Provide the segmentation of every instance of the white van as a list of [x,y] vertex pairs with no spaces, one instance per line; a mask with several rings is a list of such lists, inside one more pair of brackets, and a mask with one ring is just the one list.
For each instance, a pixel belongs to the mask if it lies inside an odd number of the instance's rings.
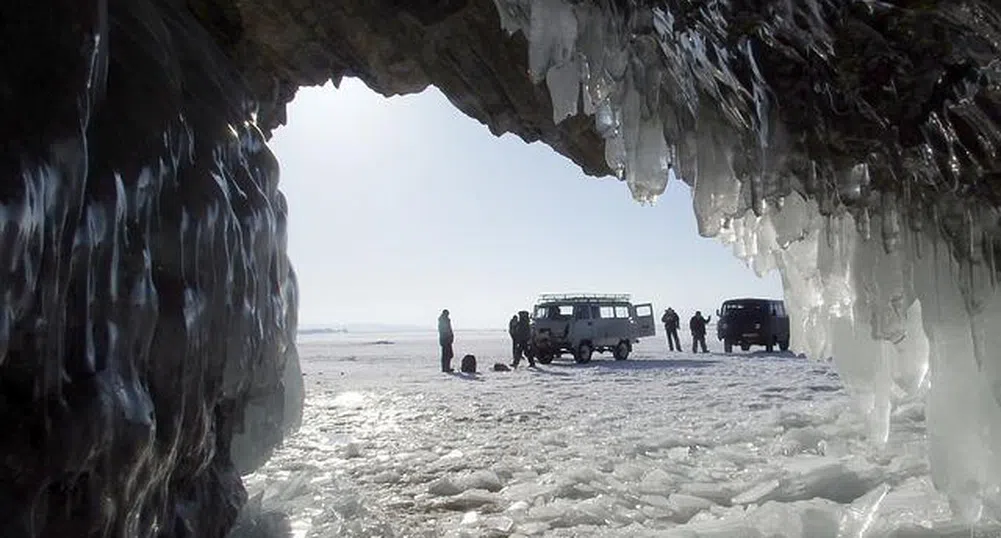
[[632,350],[632,346],[639,338],[655,336],[655,323],[652,305],[648,303],[633,305],[629,295],[561,294],[541,295],[533,310],[531,351],[541,364],[550,364],[554,358],[570,353],[578,363],[588,363],[591,359],[593,352],[611,351],[616,360],[625,360]]

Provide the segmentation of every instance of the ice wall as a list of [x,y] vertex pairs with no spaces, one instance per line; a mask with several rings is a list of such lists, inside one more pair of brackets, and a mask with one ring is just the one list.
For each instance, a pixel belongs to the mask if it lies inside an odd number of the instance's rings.
[[759,273],[780,270],[794,324],[792,346],[818,358],[833,357],[866,415],[874,442],[886,442],[894,406],[904,399],[925,398],[935,485],[949,494],[958,515],[1001,519],[1001,341],[1001,296],[996,292],[999,213],[995,195],[983,187],[996,172],[996,150],[1001,140],[999,117],[1001,18],[992,7],[973,0],[908,7],[891,2],[764,2],[738,9],[739,2],[570,2],[563,0],[495,0],[504,28],[528,38],[530,75],[550,89],[555,122],[578,113],[590,114],[605,141],[605,159],[638,200],[652,200],[666,189],[669,168],[691,185],[700,232],[732,244],[735,253]]
[[228,61],[181,4],[164,0],[68,0],[0,3],[0,179],[0,424],[0,537],[223,537],[246,498],[238,470],[259,463],[297,421],[303,403],[294,347],[296,286],[285,252],[285,204],[277,188],[279,166],[254,123],[254,106]]

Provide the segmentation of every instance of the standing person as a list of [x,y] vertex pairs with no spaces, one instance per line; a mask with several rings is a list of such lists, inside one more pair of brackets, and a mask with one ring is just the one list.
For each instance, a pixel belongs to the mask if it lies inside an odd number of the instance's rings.
[[701,344],[702,352],[704,353],[708,353],[705,339],[706,329],[706,325],[710,320],[712,318],[703,318],[700,311],[696,311],[695,315],[690,319],[690,329],[692,334],[693,342],[692,347],[693,353],[698,353],[698,345]]
[[454,340],[454,336],[448,310],[444,309],[438,319],[438,323],[439,343],[441,347],[441,365],[442,371],[447,373],[454,372],[450,365],[454,353],[452,347]]
[[518,321],[518,316],[516,313],[509,322],[509,335],[511,339],[512,345],[512,359],[516,364],[518,353],[517,329]]
[[672,308],[668,308],[664,313],[661,320],[664,325],[670,351],[682,351],[678,334],[678,330],[680,325],[680,319],[678,315]]
[[531,328],[529,315],[527,311],[519,311],[515,331],[515,351],[513,365],[516,369],[523,355],[528,358],[530,368],[536,366],[534,357],[529,346],[531,338]]

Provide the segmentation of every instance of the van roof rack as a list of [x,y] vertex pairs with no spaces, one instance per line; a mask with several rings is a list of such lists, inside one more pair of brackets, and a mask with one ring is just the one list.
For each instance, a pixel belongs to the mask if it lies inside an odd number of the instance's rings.
[[540,303],[562,302],[577,303],[585,303],[605,301],[613,302],[630,302],[631,298],[630,294],[594,294],[572,293],[567,293],[563,294],[540,294],[538,301]]

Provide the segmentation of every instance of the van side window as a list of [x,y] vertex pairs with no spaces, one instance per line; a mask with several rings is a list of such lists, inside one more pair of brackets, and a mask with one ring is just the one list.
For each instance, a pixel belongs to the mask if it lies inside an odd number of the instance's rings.
[[590,309],[587,305],[574,306],[574,320],[583,320],[590,319],[589,312],[590,314]]

